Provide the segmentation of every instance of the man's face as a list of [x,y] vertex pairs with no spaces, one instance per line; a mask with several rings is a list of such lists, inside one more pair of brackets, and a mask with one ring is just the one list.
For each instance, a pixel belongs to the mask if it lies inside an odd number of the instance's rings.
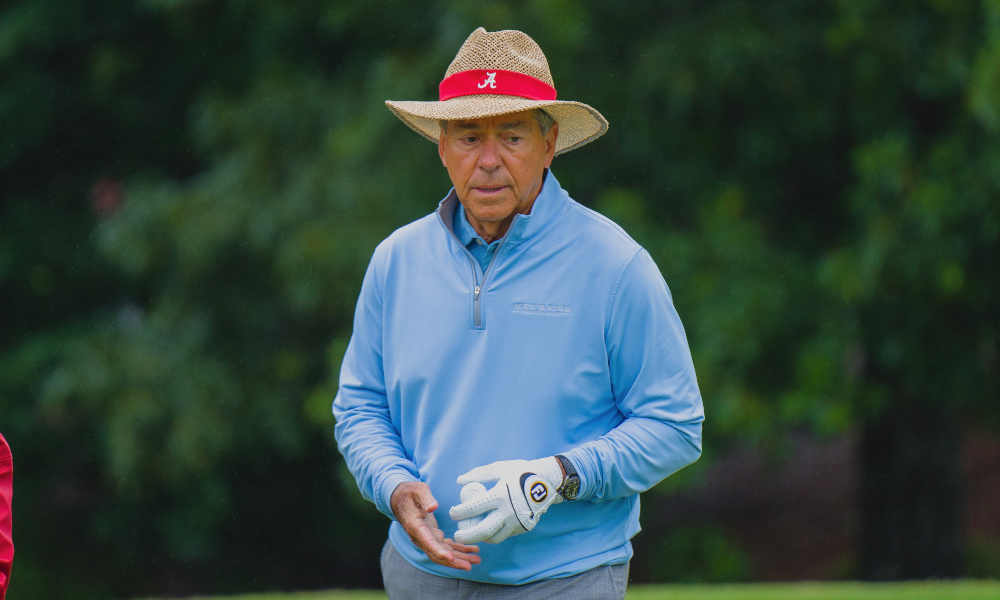
[[542,136],[539,126],[531,110],[517,113],[466,121],[450,121],[447,129],[439,139],[439,154],[460,199],[470,217],[470,221],[499,222],[512,219],[516,213],[527,213],[542,186],[544,169],[549,167],[553,159],[559,124],[554,124],[546,136]]

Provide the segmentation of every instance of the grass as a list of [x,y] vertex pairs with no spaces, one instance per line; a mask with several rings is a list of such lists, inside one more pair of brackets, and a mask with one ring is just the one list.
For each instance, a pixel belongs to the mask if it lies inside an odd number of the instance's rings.
[[[955,582],[918,582],[871,584],[854,582],[706,585],[636,585],[629,588],[625,600],[995,600],[1000,599],[1000,581],[959,581]],[[357,591],[332,590],[320,592],[279,593],[191,598],[187,600],[385,600],[386,596],[380,591]]]
[[852,582],[721,585],[703,585],[635,586],[630,588],[626,596],[628,600],[838,600],[1000,600],[1000,582],[963,581],[959,582],[918,582],[875,584]]

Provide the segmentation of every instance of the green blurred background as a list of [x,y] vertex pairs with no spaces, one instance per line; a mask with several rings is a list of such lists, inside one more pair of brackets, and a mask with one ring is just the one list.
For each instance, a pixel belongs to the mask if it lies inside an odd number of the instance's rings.
[[646,582],[1000,577],[1000,441],[1000,2],[799,0],[539,1],[17,0],[0,7],[0,424],[15,456],[15,553],[10,599],[60,599],[380,586],[377,558],[389,522],[360,497],[335,448],[330,408],[362,275],[374,246],[395,228],[432,211],[451,186],[432,145],[391,116],[383,100],[432,100],[448,62],[474,27],[522,29],[543,46],[561,97],[595,105],[612,124],[603,139],[555,160],[553,171],[576,199],[616,220],[652,254],[663,272],[688,332],[707,412],[703,459],[646,494],[632,580]]

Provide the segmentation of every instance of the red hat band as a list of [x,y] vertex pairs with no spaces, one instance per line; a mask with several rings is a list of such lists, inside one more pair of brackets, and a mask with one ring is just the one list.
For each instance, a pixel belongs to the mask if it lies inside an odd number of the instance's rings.
[[439,85],[439,100],[442,101],[461,96],[489,94],[517,96],[533,100],[556,100],[555,88],[532,76],[517,72],[498,69],[494,70],[477,69],[458,72],[444,79]]

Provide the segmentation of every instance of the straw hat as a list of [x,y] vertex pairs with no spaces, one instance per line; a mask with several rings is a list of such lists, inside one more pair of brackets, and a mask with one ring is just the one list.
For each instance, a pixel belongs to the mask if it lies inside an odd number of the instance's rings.
[[582,103],[556,100],[556,92],[546,59],[540,48],[528,35],[516,30],[489,32],[479,27],[469,36],[448,68],[439,88],[439,101],[385,101],[390,110],[411,128],[437,144],[440,133],[439,120],[470,120],[540,108],[545,110],[560,126],[555,152],[557,155],[579,147],[596,139],[607,131],[608,123],[598,111]]

